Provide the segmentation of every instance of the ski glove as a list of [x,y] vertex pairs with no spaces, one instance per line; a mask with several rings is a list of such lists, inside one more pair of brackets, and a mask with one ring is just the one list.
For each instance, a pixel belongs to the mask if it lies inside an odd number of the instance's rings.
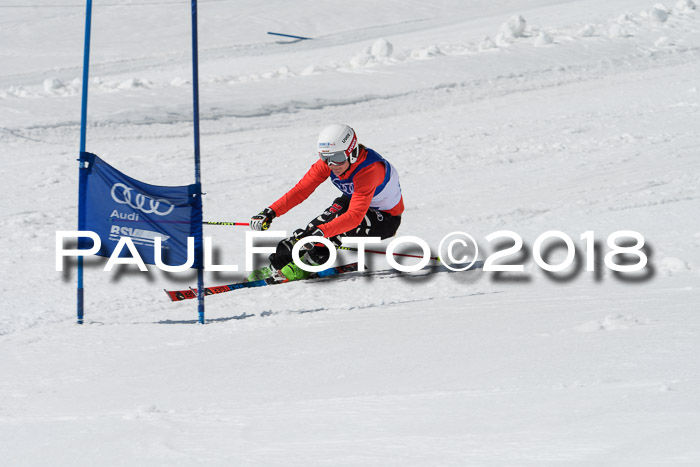
[[272,221],[276,216],[275,212],[271,208],[267,207],[257,215],[251,217],[250,224],[251,229],[258,231],[266,230],[269,228]]

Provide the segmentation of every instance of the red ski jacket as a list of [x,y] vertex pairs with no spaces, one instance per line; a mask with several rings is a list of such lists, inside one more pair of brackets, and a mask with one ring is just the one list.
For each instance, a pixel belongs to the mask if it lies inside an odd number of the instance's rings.
[[[329,222],[319,226],[325,237],[331,237],[350,231],[358,226],[367,212],[378,187],[384,183],[387,167],[380,161],[374,162],[358,170],[369,154],[366,148],[362,148],[357,160],[339,179],[344,180],[353,177],[354,191],[347,211]],[[318,186],[331,176],[331,170],[325,162],[319,159],[311,167],[298,183],[289,191],[270,206],[277,216],[281,216],[308,198]],[[401,215],[404,210],[402,195],[397,204],[391,208],[382,211],[392,215]]]

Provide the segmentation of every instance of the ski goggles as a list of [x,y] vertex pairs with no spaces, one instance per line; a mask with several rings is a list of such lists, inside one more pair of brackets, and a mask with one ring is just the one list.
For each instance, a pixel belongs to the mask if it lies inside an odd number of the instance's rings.
[[338,152],[319,153],[319,157],[328,165],[331,166],[336,165],[340,165],[347,161],[348,157],[345,151],[336,151]]

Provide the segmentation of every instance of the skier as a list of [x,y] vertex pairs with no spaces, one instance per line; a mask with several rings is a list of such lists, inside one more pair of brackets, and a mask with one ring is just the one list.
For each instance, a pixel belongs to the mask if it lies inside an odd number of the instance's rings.
[[[295,186],[271,205],[251,218],[250,225],[253,230],[267,230],[275,217],[283,215],[307,199],[316,188],[328,178],[342,193],[323,213],[309,222],[305,229],[296,229],[292,236],[279,242],[274,253],[269,256],[271,266],[255,271],[248,277],[249,281],[263,279],[271,276],[289,280],[305,279],[311,274],[297,266],[292,259],[292,248],[297,241],[308,236],[321,236],[327,238],[336,246],[340,246],[342,236],[377,237],[384,239],[394,236],[400,224],[404,207],[398,173],[392,165],[375,151],[357,142],[357,135],[350,126],[342,124],[334,124],[323,129],[318,138],[318,159]],[[307,264],[316,265],[323,264],[328,260],[330,252],[326,246],[306,243],[306,250],[301,259]]]

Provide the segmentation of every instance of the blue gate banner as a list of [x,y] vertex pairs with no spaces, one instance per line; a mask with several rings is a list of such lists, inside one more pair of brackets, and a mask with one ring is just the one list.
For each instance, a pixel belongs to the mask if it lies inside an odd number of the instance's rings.
[[[202,217],[202,206],[200,188],[197,184],[182,186],[159,186],[143,183],[120,172],[92,153],[81,153],[81,161],[85,162],[86,167],[81,174],[81,205],[79,209],[79,229],[98,233],[102,243],[101,248],[97,255],[110,257],[121,237],[130,237],[144,262],[148,264],[154,264],[154,237],[161,237],[161,257],[164,264],[175,267],[187,262],[187,237],[195,237],[195,251],[201,251]],[[129,249],[125,247],[120,253],[120,257],[130,257]],[[85,244],[79,244],[80,249],[90,247],[91,240],[83,240]],[[198,260],[201,256],[195,253],[195,268],[201,267]]]

